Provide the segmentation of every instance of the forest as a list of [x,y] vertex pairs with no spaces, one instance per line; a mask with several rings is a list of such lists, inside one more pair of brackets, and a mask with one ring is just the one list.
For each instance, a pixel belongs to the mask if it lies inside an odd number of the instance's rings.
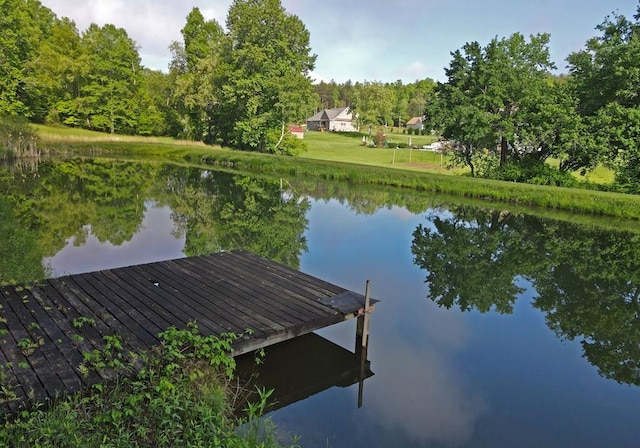
[[297,16],[288,14],[279,0],[234,0],[223,25],[214,20],[206,20],[198,8],[193,8],[185,20],[181,41],[170,44],[171,61],[166,73],[143,67],[136,44],[122,27],[92,25],[81,32],[69,18],[60,18],[36,0],[4,0],[0,50],[6,57],[0,61],[0,113],[6,126],[0,126],[0,145],[10,148],[14,135],[29,135],[16,117],[31,122],[87,128],[110,133],[177,137],[244,150],[293,155],[305,151],[305,143],[294,138],[287,130],[288,124],[301,123],[319,109],[350,106],[360,126],[403,126],[410,117],[424,116],[427,129],[445,140],[453,163],[468,167],[472,176],[512,181],[571,186],[575,175],[604,165],[615,173],[615,190],[636,193],[640,188],[640,7],[633,19],[614,13],[604,18],[584,47],[567,56],[567,73],[561,75],[549,55],[550,35],[543,33],[526,37],[520,34],[494,38],[489,43],[469,42],[452,53],[444,82],[425,79],[408,84],[371,81],[313,82],[310,76],[316,57],[310,49],[308,30]]

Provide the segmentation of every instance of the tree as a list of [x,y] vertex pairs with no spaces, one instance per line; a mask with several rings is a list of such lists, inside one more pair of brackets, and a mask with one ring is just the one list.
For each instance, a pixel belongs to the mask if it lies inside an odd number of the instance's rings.
[[617,183],[629,185],[633,191],[640,191],[640,87],[640,3],[633,21],[615,13],[596,28],[601,34],[588,40],[585,49],[571,54],[568,58],[570,73],[569,84],[578,99],[578,110],[586,122],[588,131],[595,139],[592,151],[595,156],[615,170]]
[[92,23],[83,35],[81,41],[82,54],[79,62],[82,79],[80,95],[75,101],[75,115],[84,121],[87,127],[110,132],[133,133],[136,129],[139,110],[138,98],[141,84],[142,68],[135,42],[129,38],[125,30],[108,24],[101,27]]
[[50,36],[41,43],[33,59],[27,65],[29,82],[38,88],[38,104],[33,117],[35,121],[46,121],[54,123],[79,124],[73,116],[73,103],[80,95],[81,78],[79,62],[81,54],[80,35],[74,22],[66,18],[59,19],[55,18],[53,22]]
[[[221,137],[223,142],[242,149],[266,152],[281,152],[281,145],[287,133],[287,124],[305,119],[313,108],[313,99],[311,81],[308,74],[313,69],[316,57],[310,53],[309,32],[297,16],[287,14],[279,0],[235,0],[229,10],[226,25],[228,32],[226,36],[222,59],[221,75],[218,81],[221,92],[220,104],[217,108]],[[270,133],[278,135],[276,139],[267,138]]]
[[175,87],[173,95],[173,99],[183,120],[182,136],[194,140],[202,140],[211,144],[215,139],[215,108],[219,100],[219,89],[216,84],[223,33],[222,27],[214,20],[205,21],[199,9],[194,7],[187,17],[187,22],[181,31],[183,36],[183,45],[175,41],[171,47],[173,58],[171,65],[171,76],[174,80]]
[[0,108],[0,114],[9,115],[22,115],[30,118],[37,115],[37,104],[39,92],[36,85],[29,82],[29,73],[28,64],[32,60],[43,40],[49,35],[54,16],[50,9],[43,7],[38,0],[0,0],[0,52]]
[[[436,89],[436,96],[427,108],[427,123],[448,139],[455,141],[454,161],[467,165],[475,176],[476,167],[474,161],[478,155],[486,153],[499,155],[500,166],[508,162],[519,164],[533,161],[539,164],[551,156],[569,156],[567,149],[575,146],[580,127],[569,98],[552,79],[549,73],[554,67],[548,52],[549,34],[532,35],[528,41],[517,32],[510,37],[501,39],[495,38],[484,48],[478,42],[466,43],[462,49],[452,53],[452,61],[446,70],[447,82],[439,84]],[[576,162],[572,160],[567,166],[575,166]]]
[[393,108],[396,101],[394,93],[392,89],[379,82],[356,83],[354,88],[353,109],[357,116],[356,120],[360,127],[368,126],[387,125],[393,122]]

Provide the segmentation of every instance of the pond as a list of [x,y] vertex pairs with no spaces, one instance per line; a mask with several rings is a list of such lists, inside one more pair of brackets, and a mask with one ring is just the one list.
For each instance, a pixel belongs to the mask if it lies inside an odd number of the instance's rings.
[[[358,406],[359,385],[352,381],[322,390],[306,390],[268,415],[284,434],[299,434],[301,446],[314,447],[498,447],[637,446],[640,439],[640,232],[635,224],[522,211],[495,203],[483,208],[458,200],[409,191],[326,183],[307,179],[271,179],[162,164],[95,160],[49,161],[26,167],[0,168],[0,281],[23,281],[219,251],[242,248],[352,290],[363,292],[366,280],[372,280],[372,296],[381,300],[372,316],[368,358],[373,375],[364,381],[362,408]],[[286,356],[272,355],[284,390],[313,357],[326,366],[339,362],[354,345],[355,322],[348,322],[318,331],[320,338],[299,342]]]

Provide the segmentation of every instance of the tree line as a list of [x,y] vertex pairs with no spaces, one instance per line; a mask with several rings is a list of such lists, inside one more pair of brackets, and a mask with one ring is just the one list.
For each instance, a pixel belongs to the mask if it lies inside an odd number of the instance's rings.
[[309,45],[309,32],[298,17],[287,13],[279,0],[235,0],[230,7],[224,27],[214,20],[205,20],[198,7],[191,10],[181,31],[183,40],[170,44],[171,60],[167,73],[142,67],[136,44],[122,27],[92,25],[80,33],[72,20],[58,17],[37,0],[4,0],[0,50],[5,57],[0,61],[0,115],[21,116],[36,122],[57,123],[114,133],[172,136],[256,151],[295,154],[304,150],[304,144],[287,133],[287,124],[300,123],[319,109],[350,106],[360,126],[400,126],[413,116],[426,116],[427,129],[450,141],[452,163],[468,166],[472,175],[506,180],[570,186],[575,180],[569,173],[588,171],[602,164],[614,170],[618,187],[626,192],[640,189],[640,7],[632,20],[614,13],[596,27],[599,34],[588,40],[584,48],[569,55],[567,75],[552,75],[556,68],[549,58],[549,34],[495,38],[484,46],[474,41],[453,52],[444,83],[427,79],[406,85],[371,81],[338,83],[332,81],[313,84],[310,75],[316,61]]
[[94,23],[81,33],[69,18],[59,18],[36,0],[4,0],[1,26],[0,51],[5,56],[0,62],[0,115],[25,117],[32,122],[58,123],[112,133],[148,135],[166,135],[212,143],[217,142],[237,148],[272,152],[297,153],[302,147],[286,131],[286,124],[303,120],[313,111],[312,83],[308,74],[314,68],[315,56],[310,52],[308,31],[298,17],[286,13],[279,0],[235,0],[229,10],[224,28],[214,20],[205,20],[197,7],[191,10],[182,29],[182,41],[170,44],[172,58],[168,73],[143,68],[136,44],[123,29],[110,24],[99,26]]
[[[584,48],[567,56],[568,74],[561,76],[550,75],[555,68],[549,57],[549,34],[533,35],[528,39],[518,33],[506,38],[494,38],[485,47],[474,41],[453,52],[450,64],[446,71],[446,81],[437,85],[433,99],[426,107],[427,124],[451,142],[452,157],[456,163],[468,166],[473,175],[505,180],[564,185],[573,184],[572,171],[586,172],[601,164],[614,170],[618,187],[628,192],[640,190],[640,40],[640,3],[634,21],[614,12],[595,28],[599,34],[588,40]],[[557,161],[557,169],[552,169],[547,160]]]

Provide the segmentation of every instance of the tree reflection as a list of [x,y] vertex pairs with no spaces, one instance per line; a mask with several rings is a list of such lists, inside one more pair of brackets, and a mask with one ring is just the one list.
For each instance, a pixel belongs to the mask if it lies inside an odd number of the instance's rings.
[[308,249],[304,233],[308,224],[306,215],[310,207],[309,201],[300,197],[296,192],[282,191],[279,180],[236,175],[222,172],[212,172],[166,166],[167,190],[171,192],[168,202],[173,211],[173,218],[179,232],[186,236],[185,254],[196,255],[224,250],[243,249],[298,269],[300,255]]
[[426,280],[429,286],[431,299],[440,305],[449,308],[455,305],[464,311],[475,309],[483,313],[492,309],[509,314],[520,293],[519,279],[528,279],[538,292],[532,305],[545,312],[547,325],[561,338],[581,339],[583,354],[597,368],[602,376],[624,383],[640,385],[640,307],[639,296],[640,274],[640,235],[633,233],[606,231],[571,223],[506,212],[462,207],[450,209],[450,213],[437,212],[430,215],[430,226],[421,225],[414,231],[412,249],[415,263],[428,272]]
[[295,268],[299,267],[299,257],[307,248],[304,233],[308,223],[306,216],[310,203],[295,193],[282,191],[279,179],[263,179],[168,165],[99,159],[87,160],[74,159],[63,161],[43,161],[32,171],[1,169],[0,174],[0,190],[4,193],[0,207],[0,229],[4,238],[0,239],[0,282],[37,280],[46,275],[41,264],[42,257],[54,256],[71,238],[76,246],[84,244],[90,232],[101,242],[108,242],[116,246],[128,241],[140,230],[146,209],[145,202],[154,201],[172,208],[176,234],[186,236],[184,252],[188,255],[198,255],[223,250],[244,249]]
[[102,242],[108,241],[117,246],[131,239],[141,225],[144,213],[144,193],[154,177],[154,166],[149,164],[132,164],[124,162],[104,160],[89,161],[74,159],[60,162],[46,161],[39,163],[33,172],[3,170],[0,179],[0,186],[14,221],[37,242],[38,252],[44,256],[51,256],[64,247],[68,238],[73,238],[75,244],[80,245],[86,240],[89,230]]

